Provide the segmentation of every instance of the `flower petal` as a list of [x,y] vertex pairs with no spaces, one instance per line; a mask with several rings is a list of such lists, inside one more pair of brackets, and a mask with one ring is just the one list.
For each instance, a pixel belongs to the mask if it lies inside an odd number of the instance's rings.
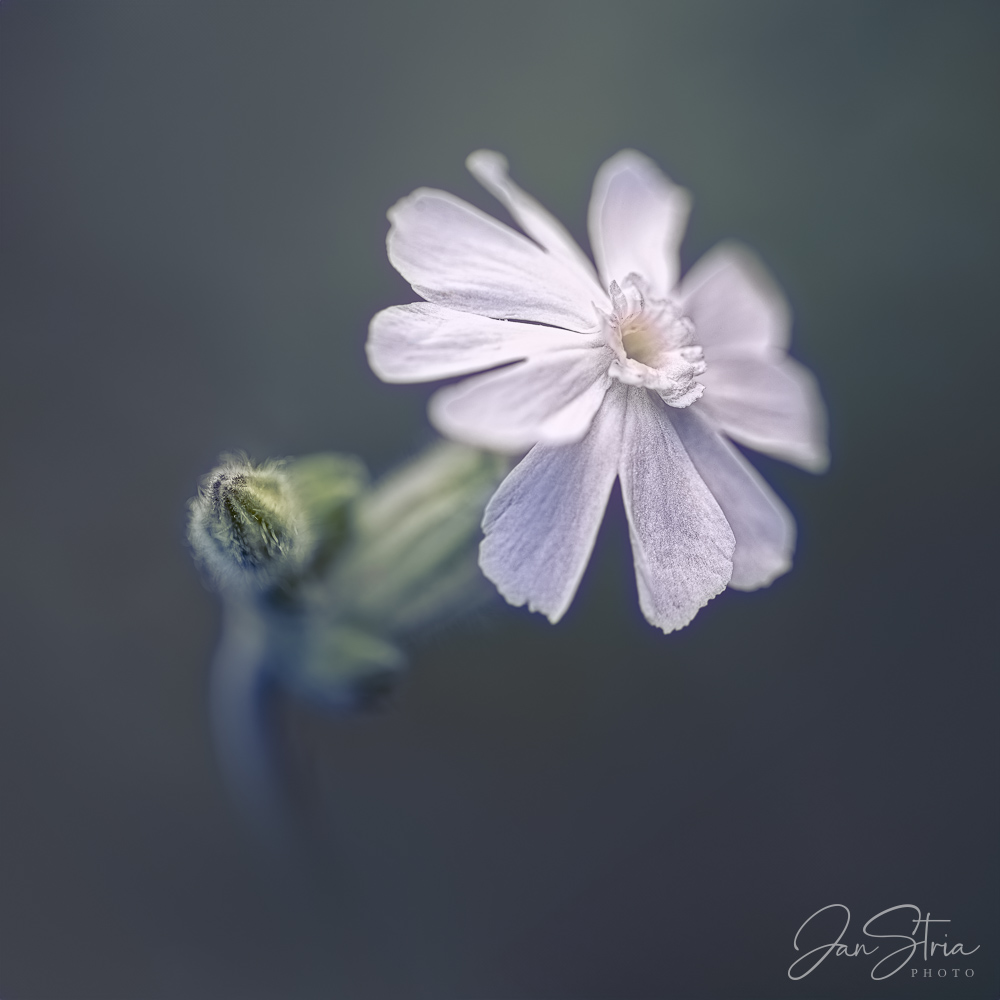
[[371,320],[366,351],[371,368],[386,382],[415,382],[435,380],[474,372],[549,351],[600,343],[596,335],[585,335],[542,325],[497,320],[449,309],[426,301],[384,309]]
[[576,444],[560,447],[538,445],[509,473],[486,508],[483,521],[484,538],[480,547],[480,567],[509,603],[543,613],[555,624],[565,613],[574,597],[590,557],[616,474],[622,429],[624,387],[613,386],[585,437]]
[[697,342],[703,345],[708,363],[732,350],[747,352],[787,348],[790,336],[790,311],[784,296],[756,254],[736,242],[727,242],[718,245],[701,258],[685,276],[678,291],[683,312],[694,321]]
[[600,290],[582,270],[549,253],[519,233],[445,192],[421,188],[395,204],[388,214],[392,225],[386,242],[391,263],[424,299],[452,308],[499,318],[528,320],[582,332],[595,332],[599,324],[592,304]]
[[699,403],[700,412],[735,441],[813,472],[823,472],[829,464],[825,409],[814,378],[808,370],[790,358],[776,352],[764,356],[732,354],[709,363],[706,372],[700,377],[707,389]]
[[670,414],[670,419],[695,468],[714,496],[733,531],[736,543],[733,558],[733,572],[728,586],[742,590],[753,590],[769,585],[776,577],[790,570],[795,542],[795,523],[789,511],[749,463],[692,408]]
[[594,266],[562,224],[536,201],[510,179],[508,173],[508,162],[502,154],[488,150],[477,150],[466,159],[467,168],[480,183],[501,202],[522,229],[553,256],[561,258],[581,269],[596,287],[600,288]]
[[612,280],[622,281],[629,273],[638,273],[649,285],[649,291],[656,298],[666,298],[676,283],[679,270],[678,250],[690,208],[690,198],[687,191],[671,182],[650,159],[633,150],[624,150],[603,164],[596,176],[589,208],[588,223],[591,244],[602,282],[606,288]]
[[500,451],[520,452],[538,443],[557,445],[579,441],[586,433],[611,381],[606,375],[611,353],[603,348],[577,348],[546,353],[440,390],[430,401],[430,420],[443,435],[477,446]]
[[722,509],[693,464],[674,427],[666,405],[643,388],[629,388],[619,472],[625,509],[629,522],[640,605],[647,620],[667,633],[686,625],[709,600],[724,590],[732,575],[735,538]]

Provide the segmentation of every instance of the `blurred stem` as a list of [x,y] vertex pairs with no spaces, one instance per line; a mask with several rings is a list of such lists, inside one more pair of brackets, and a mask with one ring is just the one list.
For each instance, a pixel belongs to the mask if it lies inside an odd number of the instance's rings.
[[274,715],[274,680],[269,666],[270,656],[267,617],[248,602],[225,601],[222,634],[210,675],[210,716],[216,752],[223,778],[236,805],[251,823],[261,840],[275,848],[288,843],[291,833],[287,798],[285,792]]
[[[398,641],[477,606],[490,592],[477,566],[476,549],[484,506],[508,467],[504,459],[464,446],[441,441],[369,488],[364,465],[354,456],[318,454],[280,464],[231,459],[214,471],[191,506],[190,536],[206,568],[213,573],[223,598],[223,628],[210,679],[210,714],[219,767],[233,799],[261,840],[273,847],[289,846],[300,837],[286,779],[289,775],[276,714],[278,690],[300,696],[332,712],[358,712],[377,706],[407,663]],[[244,506],[221,507],[217,501],[225,486]],[[281,534],[282,553],[297,553],[296,559],[274,557],[271,543]],[[239,574],[253,540],[253,574]],[[267,535],[273,523],[292,526]],[[282,487],[270,496],[272,480]]]

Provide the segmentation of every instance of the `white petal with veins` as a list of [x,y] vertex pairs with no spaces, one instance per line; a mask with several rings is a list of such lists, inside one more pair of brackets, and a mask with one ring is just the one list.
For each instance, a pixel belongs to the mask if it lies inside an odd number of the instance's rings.
[[710,490],[721,508],[735,536],[733,573],[728,586],[743,590],[753,590],[769,585],[776,577],[790,570],[795,542],[795,524],[790,512],[747,461],[693,409],[670,414],[670,419],[695,468]]
[[759,356],[733,354],[710,363],[701,378],[707,389],[699,405],[703,414],[735,441],[813,472],[823,472],[829,464],[829,453],[827,448],[825,412],[815,380],[807,369],[782,353],[775,352]]
[[606,373],[611,354],[604,346],[549,352],[440,390],[431,400],[430,417],[435,427],[445,435],[476,446],[515,453],[526,450],[536,443],[565,444],[578,441],[585,435],[610,383]]
[[446,378],[479,371],[548,351],[600,344],[600,335],[585,335],[547,326],[493,319],[424,302],[387,308],[377,314],[371,322],[366,350],[371,367],[382,380],[392,382],[415,382]]
[[[583,441],[563,447],[536,445],[505,479],[486,508],[483,523],[484,537],[480,549],[480,567],[509,603],[544,613],[553,624],[561,618],[573,600],[591,553],[617,472],[624,408],[621,404],[602,407]],[[616,385],[610,391],[617,399],[628,390]]]
[[629,392],[619,469],[623,499],[630,529],[640,605],[647,620],[667,633],[686,625],[709,600],[724,590],[732,575],[735,537],[721,508],[692,463],[673,426],[666,406],[644,390],[633,389]]
[[600,290],[578,267],[550,254],[519,233],[445,192],[421,188],[395,204],[388,214],[392,226],[386,242],[391,263],[423,298],[450,308],[496,318],[530,320],[580,332],[596,332],[597,322],[592,303]]
[[645,278],[653,295],[662,298],[668,295],[676,283],[679,271],[678,252],[690,207],[688,191],[672,183],[649,158],[633,150],[625,150],[605,162],[596,175],[588,215],[588,225],[591,244],[602,282],[605,287],[613,280],[621,281],[632,272]]
[[788,348],[791,319],[788,304],[768,271],[753,252],[734,241],[718,245],[701,258],[685,276],[677,292],[683,310],[694,322],[699,343],[703,346],[709,363],[733,349],[743,352]]

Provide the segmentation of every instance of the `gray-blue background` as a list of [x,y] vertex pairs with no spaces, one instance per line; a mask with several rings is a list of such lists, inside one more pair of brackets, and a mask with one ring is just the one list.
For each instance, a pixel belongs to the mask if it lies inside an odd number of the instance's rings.
[[[993,413],[998,369],[998,5],[967,2],[288,3],[6,0],[0,13],[3,117],[3,665],[0,671],[0,990],[6,1000],[230,998],[551,998],[996,997],[997,991],[995,520]],[[757,462],[799,517],[797,567],[766,592],[720,596],[684,632],[664,638],[640,620],[618,497],[576,604],[560,627],[503,606],[423,645],[396,702],[376,718],[336,723],[294,705],[284,711],[302,802],[325,838],[302,883],[267,866],[246,838],[213,768],[203,694],[219,616],[183,548],[183,504],[220,450],[242,446],[260,458],[334,448],[359,452],[379,471],[427,440],[426,387],[383,387],[367,370],[362,349],[367,320],[378,308],[413,296],[384,259],[385,208],[419,184],[443,187],[494,210],[462,168],[465,154],[482,145],[506,152],[517,177],[581,237],[594,169],[625,144],[643,149],[696,195],[684,265],[728,235],[756,246],[789,294],[796,314],[795,354],[817,372],[830,407],[834,466],[824,479]],[[832,901],[852,908],[851,942],[869,915],[906,901],[951,920],[950,939],[982,944],[972,979],[871,982],[862,959],[832,960],[797,985],[786,978],[796,927]]]

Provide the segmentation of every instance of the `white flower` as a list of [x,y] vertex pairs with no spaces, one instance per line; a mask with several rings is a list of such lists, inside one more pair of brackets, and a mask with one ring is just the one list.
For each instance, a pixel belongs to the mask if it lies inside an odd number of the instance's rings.
[[791,514],[731,443],[730,439],[817,472],[827,465],[824,410],[811,374],[786,355],[791,320],[783,297],[752,253],[730,243],[713,249],[678,283],[678,249],[689,208],[689,196],[644,156],[626,149],[604,164],[595,179],[588,220],[596,269],[558,221],[509,179],[503,156],[480,150],[466,162],[473,175],[503,203],[527,237],[446,192],[421,188],[389,210],[388,258],[425,301],[386,309],[373,317],[367,348],[370,366],[386,382],[416,382],[496,369],[442,389],[431,399],[430,420],[446,435],[484,448],[528,453],[500,485],[485,512],[479,565],[509,602],[543,612],[555,623],[569,607],[585,570],[615,478],[619,478],[630,530],[640,602],[646,619],[666,632],[682,627],[727,585],[749,591],[766,585],[790,568],[795,529]]

